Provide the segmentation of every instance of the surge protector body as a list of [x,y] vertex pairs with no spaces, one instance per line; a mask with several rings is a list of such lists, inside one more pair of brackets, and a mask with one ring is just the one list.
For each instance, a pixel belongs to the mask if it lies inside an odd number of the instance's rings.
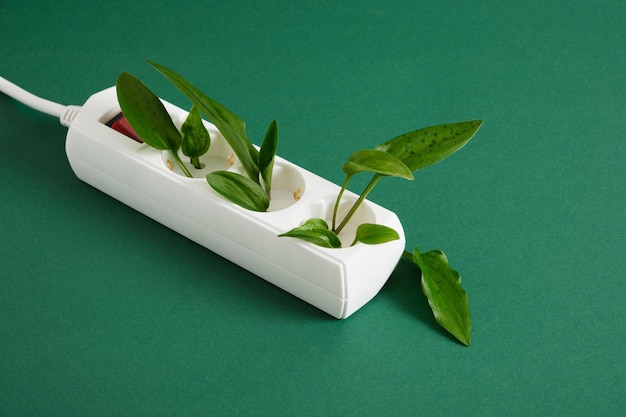
[[[405,238],[401,223],[393,212],[366,200],[350,223],[357,224],[368,222],[389,226],[400,234],[399,240],[377,245],[360,244],[339,249],[327,249],[300,240],[278,236],[314,216],[330,220],[335,199],[340,187],[280,157],[276,156],[271,205],[268,212],[262,213],[246,210],[228,201],[211,189],[204,176],[212,170],[223,169],[244,172],[226,142],[214,125],[204,122],[212,137],[211,149],[201,160],[205,168],[198,170],[189,166],[195,178],[184,177],[167,151],[158,151],[106,125],[120,113],[115,86],[90,96],[70,124],[66,141],[66,151],[69,162],[78,178],[160,223],[331,315],[337,318],[347,318],[377,294],[393,271],[404,250]],[[180,127],[189,112],[163,101],[174,122]],[[340,236],[344,245],[352,242],[356,226],[345,228]],[[340,212],[345,212],[357,196],[346,190]]]

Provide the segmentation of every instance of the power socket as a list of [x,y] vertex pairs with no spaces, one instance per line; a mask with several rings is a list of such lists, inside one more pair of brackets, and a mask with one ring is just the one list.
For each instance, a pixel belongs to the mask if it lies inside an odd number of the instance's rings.
[[[278,156],[275,160],[271,203],[268,212],[262,213],[246,210],[224,199],[208,185],[205,175],[215,169],[244,172],[225,139],[213,125],[204,121],[212,139],[211,149],[200,159],[204,167],[200,170],[187,166],[195,178],[185,177],[176,165],[169,151],[158,151],[118,131],[106,125],[120,113],[115,86],[90,96],[70,123],[66,143],[68,161],[78,178],[140,212],[316,307],[337,318],[346,318],[363,306],[377,294],[392,273],[404,250],[405,238],[400,221],[394,213],[370,201],[365,201],[351,221],[354,226],[345,228],[340,235],[342,242],[349,245],[354,238],[356,225],[367,222],[385,225],[394,229],[400,234],[400,239],[378,245],[359,244],[339,249],[328,249],[295,239],[277,236],[313,217],[325,218],[330,222],[333,206],[340,187]],[[188,113],[170,103],[162,101],[179,128]],[[340,211],[345,213],[358,196],[346,190]]]

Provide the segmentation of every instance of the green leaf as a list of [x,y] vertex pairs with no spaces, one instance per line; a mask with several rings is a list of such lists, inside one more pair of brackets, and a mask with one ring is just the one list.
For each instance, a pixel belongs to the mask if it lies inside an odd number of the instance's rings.
[[244,208],[255,211],[262,212],[267,211],[270,202],[267,194],[259,184],[240,174],[228,171],[215,171],[206,175],[207,183],[217,192],[232,202]]
[[157,96],[150,91],[142,82],[132,75],[123,71],[118,77],[116,84],[117,97],[122,111],[129,123],[142,140],[150,146],[159,150],[169,150],[176,154],[180,146],[181,140],[180,133],[172,121],[170,116]]
[[410,169],[402,161],[392,154],[380,150],[372,149],[367,149],[354,152],[343,166],[343,170],[349,177],[360,172],[371,172],[382,175],[400,177],[407,179],[412,180],[413,176]]
[[404,162],[411,171],[422,169],[446,158],[464,146],[473,136],[482,124],[481,120],[474,120],[464,122],[434,126],[425,128],[401,135],[380,145],[376,149],[386,152],[393,155]]
[[258,158],[258,152],[249,139],[245,129],[245,123],[241,118],[221,104],[215,101],[207,96],[197,88],[184,79],[181,75],[165,67],[150,61],[147,61],[158,71],[185,95],[203,112],[222,134],[233,150],[239,159],[249,178],[258,183],[259,173],[257,164]]
[[329,230],[329,227],[327,223],[324,219],[318,218],[311,218],[304,222],[299,228],[300,230],[304,230],[323,229]]
[[355,239],[352,245],[354,245],[358,242],[366,244],[380,244],[400,239],[399,234],[392,228],[382,225],[365,223],[360,225],[357,229]]
[[199,157],[206,153],[209,149],[211,142],[210,135],[202,121],[201,114],[196,105],[193,105],[186,119],[181,128],[182,138],[181,147],[183,154],[189,157],[195,168],[200,169]]
[[265,185],[265,189],[268,195],[270,194],[274,161],[278,144],[278,126],[276,121],[273,119],[269,126],[260,149],[258,166]]
[[429,302],[435,318],[438,323],[466,346],[470,346],[471,338],[470,333],[472,324],[467,294],[461,285],[461,279],[459,273],[451,268],[446,256],[442,251],[436,250],[428,251],[422,255],[416,246],[413,253],[413,262],[422,270],[422,289]]
[[279,237],[288,237],[297,238],[325,248],[341,248],[341,242],[337,234],[329,230],[328,225],[323,219],[317,218],[313,218],[308,220],[300,226],[293,229],[288,232],[279,235]]

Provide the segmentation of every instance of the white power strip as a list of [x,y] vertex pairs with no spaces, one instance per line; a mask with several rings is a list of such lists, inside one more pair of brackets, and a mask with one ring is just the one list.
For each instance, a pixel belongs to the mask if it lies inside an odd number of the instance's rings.
[[[60,117],[63,123],[69,126],[66,143],[66,153],[72,169],[80,179],[177,232],[337,318],[346,318],[359,309],[376,295],[392,273],[404,250],[405,238],[400,221],[393,212],[366,200],[352,220],[352,224],[375,223],[394,228],[400,235],[400,239],[378,245],[359,244],[339,249],[327,249],[300,240],[277,236],[313,217],[330,219],[334,202],[340,187],[280,157],[276,157],[271,204],[268,212],[262,213],[246,210],[226,200],[211,189],[204,176],[212,170],[225,169],[243,172],[226,141],[212,124],[205,122],[212,136],[211,149],[200,159],[205,168],[195,171],[194,178],[187,178],[179,172],[169,153],[156,150],[107,125],[120,113],[114,86],[90,97],[82,107],[69,106],[53,107],[39,106],[40,110]],[[164,101],[164,105],[178,126],[188,116],[186,111]],[[343,242],[351,243],[355,233],[354,226],[345,228],[340,235]],[[346,192],[340,214],[358,197]]]

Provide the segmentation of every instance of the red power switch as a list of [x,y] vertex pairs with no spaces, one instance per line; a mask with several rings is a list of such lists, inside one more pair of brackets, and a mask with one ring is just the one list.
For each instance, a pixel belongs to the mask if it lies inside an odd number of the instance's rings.
[[106,125],[119,132],[129,137],[138,142],[143,143],[143,142],[134,130],[130,125],[127,120],[121,112],[112,119],[106,123]]

